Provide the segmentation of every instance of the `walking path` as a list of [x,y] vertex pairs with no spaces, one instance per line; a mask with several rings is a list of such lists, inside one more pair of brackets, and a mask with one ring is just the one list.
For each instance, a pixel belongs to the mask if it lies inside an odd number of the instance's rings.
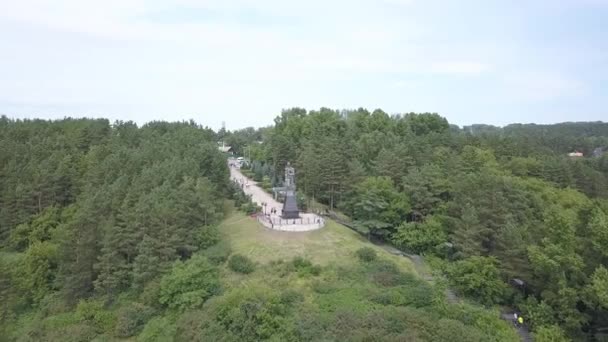
[[[515,328],[520,336],[521,340],[524,342],[529,342],[533,341],[532,335],[530,333],[528,329],[525,325],[515,325]],[[506,321],[511,322],[515,324],[513,316],[513,312],[505,312],[501,313],[501,318]]]
[[[246,194],[251,196],[252,201],[256,203],[263,208],[264,213],[257,217],[258,221],[266,227],[274,230],[283,231],[299,232],[315,230],[322,228],[325,224],[325,220],[320,216],[310,213],[300,213],[300,219],[283,219],[280,215],[282,210],[283,204],[277,201],[269,194],[259,187],[256,182],[243,175],[237,167],[230,166],[230,171],[232,179],[243,184],[243,190]],[[276,209],[276,214],[271,214],[272,209]],[[261,205],[266,202],[266,207]]]

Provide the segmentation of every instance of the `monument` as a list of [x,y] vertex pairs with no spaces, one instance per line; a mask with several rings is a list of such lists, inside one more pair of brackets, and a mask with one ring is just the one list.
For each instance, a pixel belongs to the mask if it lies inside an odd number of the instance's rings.
[[285,170],[285,182],[284,186],[285,194],[285,200],[283,206],[282,214],[282,218],[287,219],[295,219],[300,217],[296,199],[295,174],[295,170],[288,161]]

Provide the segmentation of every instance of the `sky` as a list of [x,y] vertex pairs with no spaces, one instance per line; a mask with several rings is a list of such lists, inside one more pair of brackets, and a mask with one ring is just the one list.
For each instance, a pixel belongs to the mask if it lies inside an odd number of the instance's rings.
[[153,120],[194,120],[203,125],[219,129],[224,121],[227,129],[270,125],[283,108],[383,109],[386,113],[435,112],[460,126],[478,123],[501,125],[512,123],[551,123],[567,121],[608,121],[608,0],[518,0],[506,1],[476,0],[305,0],[233,0],[110,0],[98,1],[76,0],[0,0],[0,113],[12,118],[106,117],[112,120],[132,120],[140,124]]

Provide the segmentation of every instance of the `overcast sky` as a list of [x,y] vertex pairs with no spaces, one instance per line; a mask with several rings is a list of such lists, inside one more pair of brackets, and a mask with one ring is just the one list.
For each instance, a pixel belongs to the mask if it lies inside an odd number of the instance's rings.
[[0,0],[0,113],[15,118],[83,116],[137,121],[191,119],[218,129],[224,120],[228,129],[269,125],[282,108],[298,106],[312,109],[321,107],[382,109],[389,113],[414,112],[437,112],[456,124],[486,123],[502,125],[515,122],[608,121],[608,0],[516,0],[512,1],[420,0],[305,0],[294,2],[285,0],[223,1],[189,0],[166,1],[154,0],[54,1]]

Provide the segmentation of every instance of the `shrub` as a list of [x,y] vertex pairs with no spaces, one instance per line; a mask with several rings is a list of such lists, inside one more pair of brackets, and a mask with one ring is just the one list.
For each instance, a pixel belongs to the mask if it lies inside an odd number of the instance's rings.
[[210,262],[217,265],[222,264],[227,260],[232,252],[229,243],[224,241],[220,241],[220,242],[210,247],[203,251],[203,255],[204,255],[208,258]]
[[95,328],[87,324],[83,323],[76,323],[78,324],[73,324],[60,329],[55,330],[51,330],[44,336],[36,340],[75,342],[79,342],[92,341],[95,337],[99,338]]
[[221,326],[223,331],[229,331],[240,341],[259,341],[263,340],[280,341],[295,341],[293,334],[293,320],[289,319],[290,313],[290,307],[281,303],[271,289],[267,287],[247,286],[249,287],[236,289],[217,299],[213,302],[217,311],[215,315],[217,321]]
[[151,307],[160,308],[159,300],[160,294],[160,279],[156,279],[146,284],[144,288],[139,297],[139,301],[144,304]]
[[161,280],[159,302],[171,308],[183,309],[199,307],[206,300],[220,291],[219,275],[217,270],[203,255],[196,255],[186,262],[177,261],[174,265],[170,273],[165,275]]
[[430,216],[424,223],[410,222],[405,222],[398,227],[397,232],[392,235],[391,241],[395,244],[417,253],[423,253],[431,250],[435,247],[447,241],[447,236],[440,221]]
[[313,265],[310,269],[310,273],[314,276],[319,276],[322,270],[322,269],[320,265]]
[[256,213],[260,211],[261,209],[261,207],[257,206],[253,203],[249,201],[249,202],[242,204],[240,209],[246,213],[247,215],[251,215]]
[[536,342],[565,342],[569,341],[564,332],[559,326],[555,325],[549,326],[543,326],[539,327],[533,335]]
[[359,249],[355,252],[357,257],[362,261],[365,262],[370,262],[376,260],[377,256],[377,254],[375,250],[369,247],[364,247]]
[[176,330],[175,326],[165,317],[157,317],[150,320],[146,325],[141,333],[137,338],[137,341],[144,342],[166,341],[170,341],[174,339],[174,335]]
[[219,230],[214,226],[202,226],[197,230],[196,237],[196,241],[200,249],[208,248],[216,244],[220,241]]
[[279,298],[279,301],[283,304],[289,305],[294,303],[303,301],[304,297],[301,293],[296,291],[292,289],[289,289],[282,292]]
[[452,263],[446,272],[453,286],[462,293],[479,299],[483,304],[495,304],[501,302],[505,295],[507,289],[506,285],[501,279],[496,259],[492,257],[487,257],[475,256]]
[[526,299],[527,300],[519,305],[523,313],[527,320],[526,324],[534,330],[540,326],[550,326],[556,324],[555,317],[556,316],[553,308],[544,301],[539,302],[533,297],[531,296]]
[[487,341],[487,336],[483,336],[481,332],[470,326],[465,325],[459,321],[447,319],[441,319],[433,324],[432,337],[433,341],[443,341],[447,342],[458,341],[472,341],[470,342],[479,341]]
[[431,286],[421,281],[420,281],[409,286],[400,286],[384,290],[372,297],[372,301],[383,305],[406,306],[421,307],[430,306],[433,302],[434,296],[434,292]]
[[298,256],[292,260],[292,264],[300,276],[305,276],[310,274],[314,276],[320,275],[322,268],[318,265],[313,265],[312,262],[302,257]]
[[400,285],[405,285],[410,284],[416,281],[416,279],[413,275],[409,273],[405,273],[401,272],[393,262],[389,261],[381,260],[368,264],[371,271],[371,278],[373,282],[377,284],[382,286],[389,287]]
[[[175,324],[175,334],[173,338],[166,339],[167,341],[171,340],[178,341],[207,341],[211,340],[216,341],[222,341],[226,342],[231,341],[238,341],[235,337],[217,322],[211,313],[206,310],[204,311],[197,310],[193,311],[187,311],[178,318]],[[153,341],[164,341],[163,339],[157,339]]]
[[95,331],[99,333],[107,331],[111,331],[115,323],[116,318],[113,313],[105,310],[102,302],[94,300],[81,300],[78,304],[76,308],[75,316],[78,321],[94,327]]
[[333,292],[337,290],[336,284],[328,281],[316,281],[312,283],[312,287],[313,291],[319,294],[327,294]]
[[134,303],[130,305],[120,308],[117,313],[117,320],[115,328],[115,336],[124,338],[138,334],[148,320],[149,320],[155,311],[151,308],[139,303]]
[[300,256],[296,256],[292,261],[293,265],[298,269],[310,267],[312,266],[312,262]]
[[250,259],[245,256],[238,254],[231,256],[228,264],[229,268],[235,272],[244,274],[248,274],[254,271],[255,267],[254,263]]
[[292,262],[284,262],[282,259],[280,260],[271,261],[271,263],[273,274],[275,274],[279,277],[283,278],[294,272],[296,272],[296,268]]

